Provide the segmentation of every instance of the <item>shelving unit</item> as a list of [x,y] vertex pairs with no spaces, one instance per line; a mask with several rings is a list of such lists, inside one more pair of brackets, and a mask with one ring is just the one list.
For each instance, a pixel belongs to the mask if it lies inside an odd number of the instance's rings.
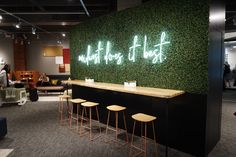
[[16,80],[20,81],[27,84],[36,84],[38,80],[39,76],[39,72],[37,71],[15,71],[15,74]]

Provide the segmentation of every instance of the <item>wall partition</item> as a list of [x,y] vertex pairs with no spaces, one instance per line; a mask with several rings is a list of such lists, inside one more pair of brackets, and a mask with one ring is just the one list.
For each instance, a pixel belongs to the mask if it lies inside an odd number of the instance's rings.
[[71,42],[72,60],[72,77],[82,79],[89,77],[93,78],[97,81],[117,83],[122,83],[128,80],[136,80],[139,86],[144,86],[179,89],[194,93],[207,93],[207,66],[209,10],[209,6],[205,0],[189,2],[185,0],[173,1],[160,0],[149,2],[139,7],[130,9],[116,13],[90,20],[77,26],[71,33],[70,44]]
[[222,79],[222,47],[224,12],[224,5],[215,0],[209,2],[205,0],[194,1],[184,0],[152,0],[145,3],[140,6],[89,20],[82,23],[75,27],[70,33],[71,63],[71,73],[72,79],[78,79],[83,80],[87,77],[92,78],[98,82],[103,82],[121,84],[126,81],[136,80],[138,86],[164,88],[180,90],[185,90],[185,94],[169,101],[169,113],[166,115],[165,100],[138,96],[114,92],[110,92],[77,86],[73,87],[73,97],[80,97],[91,100],[103,102],[104,108],[108,103],[117,102],[128,103],[129,115],[138,112],[146,112],[158,116],[157,131],[159,138],[159,143],[166,144],[166,132],[165,127],[166,117],[168,117],[168,146],[172,147],[197,156],[206,156],[213,148],[220,138],[221,117]]

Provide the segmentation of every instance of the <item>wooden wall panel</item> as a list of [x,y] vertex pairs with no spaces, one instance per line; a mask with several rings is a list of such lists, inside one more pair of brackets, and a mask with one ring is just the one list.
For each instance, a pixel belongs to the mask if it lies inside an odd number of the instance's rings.
[[26,46],[24,42],[20,42],[22,41],[19,39],[15,39],[15,41],[13,43],[13,47],[14,63],[14,69],[17,70],[26,70]]

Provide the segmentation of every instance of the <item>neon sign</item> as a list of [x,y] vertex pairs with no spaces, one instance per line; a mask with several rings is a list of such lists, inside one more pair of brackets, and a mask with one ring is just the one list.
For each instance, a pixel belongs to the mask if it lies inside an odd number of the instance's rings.
[[[159,43],[155,44],[150,50],[148,47],[148,39],[146,35],[144,37],[143,44],[142,46],[137,35],[134,36],[132,44],[129,48],[128,56],[128,60],[132,62],[135,62],[138,55],[139,52],[140,54],[140,50],[142,47],[143,58],[146,59],[151,59],[153,64],[163,63],[162,62],[167,58],[164,52],[163,53],[164,46],[170,44],[170,41],[166,41],[166,33],[162,31],[160,38]],[[85,56],[84,54],[78,56],[78,61],[84,63],[88,65],[92,63],[95,64],[100,64],[104,59],[106,66],[110,62],[114,62],[118,65],[122,64],[124,60],[124,53],[119,52],[115,52],[111,50],[112,47],[110,41],[106,41],[105,48],[101,41],[99,41],[96,49],[93,53],[92,48],[89,44],[87,47],[87,51]]]

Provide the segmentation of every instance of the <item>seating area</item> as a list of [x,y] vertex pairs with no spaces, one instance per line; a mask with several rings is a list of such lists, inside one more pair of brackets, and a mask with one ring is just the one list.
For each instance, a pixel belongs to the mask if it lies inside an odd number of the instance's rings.
[[37,90],[40,91],[47,93],[50,92],[65,92],[63,91],[67,88],[65,84],[62,83],[63,80],[69,80],[67,79],[71,76],[67,75],[48,75],[49,81],[48,83],[44,85],[38,84],[36,86]]

